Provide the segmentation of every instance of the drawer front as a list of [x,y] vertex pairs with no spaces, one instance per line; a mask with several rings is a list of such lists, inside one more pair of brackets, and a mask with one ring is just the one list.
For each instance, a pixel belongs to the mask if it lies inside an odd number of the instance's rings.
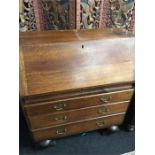
[[27,115],[31,116],[36,115],[47,114],[53,112],[51,113],[56,113],[61,111],[65,111],[74,109],[78,109],[87,107],[99,105],[116,102],[128,101],[131,100],[133,93],[133,89],[128,89],[130,90],[112,92],[108,93],[106,93],[95,95],[87,96],[83,97],[73,98],[65,100],[58,101],[45,103],[41,103],[30,105],[25,105],[24,108],[27,114]]
[[57,114],[49,113],[51,114],[45,115],[41,115],[33,116],[29,117],[29,121],[31,125],[31,128],[34,129],[57,125],[64,124],[71,122],[72,122],[89,119],[95,117],[105,116],[108,115],[116,113],[125,112],[126,112],[127,109],[129,104],[129,101],[124,101],[126,102],[119,102],[111,104],[102,105],[94,106],[89,108],[85,108],[76,110],[72,110],[65,112],[60,112]]
[[115,125],[119,125],[123,123],[124,117],[124,113],[122,113],[120,114],[107,117],[102,117],[94,119],[81,122],[76,123],[72,123],[67,125],[60,126],[52,128],[48,128],[46,129],[33,131],[32,134],[35,141],[40,141],[40,140],[56,138],[62,137],[78,133],[85,132],[97,129],[104,128],[108,127],[115,124]]

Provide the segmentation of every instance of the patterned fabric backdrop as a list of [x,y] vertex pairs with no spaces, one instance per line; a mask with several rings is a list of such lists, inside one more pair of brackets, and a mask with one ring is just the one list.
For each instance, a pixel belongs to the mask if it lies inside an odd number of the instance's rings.
[[30,31],[37,30],[36,21],[35,17],[34,10],[33,0],[20,0],[19,5],[19,30],[22,31]]
[[65,29],[69,28],[68,17],[69,9],[68,0],[55,1],[47,0],[42,0],[41,3],[42,13],[44,21],[44,28],[45,30],[54,29]]
[[135,0],[20,0],[19,13],[19,31],[35,31],[56,29],[84,29],[103,28],[107,27],[112,28],[119,28],[126,29],[131,31],[134,30],[135,16]]

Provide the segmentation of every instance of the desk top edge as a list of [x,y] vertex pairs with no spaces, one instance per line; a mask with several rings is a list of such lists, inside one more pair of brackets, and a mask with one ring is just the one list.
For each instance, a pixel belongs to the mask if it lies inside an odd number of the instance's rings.
[[[25,32],[21,32],[19,33],[20,45],[29,45],[34,43],[37,44],[43,43],[43,44],[50,41],[50,43],[63,42],[71,42],[91,40],[95,40],[111,38],[111,37],[114,38],[114,37],[119,38],[123,38],[134,37],[134,36],[133,32],[127,31],[120,29],[111,29],[108,28],[104,29],[95,29],[83,30],[57,30],[41,31]],[[45,40],[46,38],[46,42]],[[35,39],[35,43],[34,41]]]

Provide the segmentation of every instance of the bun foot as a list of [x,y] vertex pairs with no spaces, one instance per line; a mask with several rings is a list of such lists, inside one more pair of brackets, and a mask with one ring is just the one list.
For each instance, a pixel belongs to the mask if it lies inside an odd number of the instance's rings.
[[115,125],[114,125],[110,127],[105,129],[106,130],[102,129],[104,130],[99,130],[99,133],[102,135],[108,135],[116,132],[119,131],[119,126]]
[[114,125],[110,127],[109,126],[108,130],[110,133],[114,133],[118,131],[119,131],[119,126],[115,125]]
[[46,148],[51,146],[55,146],[56,145],[56,141],[54,140],[46,140],[36,143],[35,144],[35,148],[37,149],[41,149]]
[[126,127],[126,131],[131,132],[135,130],[135,126],[133,125],[127,125]]
[[81,136],[84,136],[88,133],[81,133]]

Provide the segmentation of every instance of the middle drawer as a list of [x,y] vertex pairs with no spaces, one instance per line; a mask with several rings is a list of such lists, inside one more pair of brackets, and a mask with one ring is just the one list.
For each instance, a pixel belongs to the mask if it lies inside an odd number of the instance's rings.
[[32,131],[34,129],[47,127],[50,126],[54,126],[71,122],[74,122],[91,118],[102,116],[104,116],[116,113],[125,112],[126,112],[127,109],[129,104],[129,101],[125,101],[123,102],[109,103],[109,104],[94,106],[87,108],[78,109],[74,110],[70,110],[65,112],[64,111],[57,113],[52,113],[44,115],[31,116],[30,115],[29,120],[31,127]]

